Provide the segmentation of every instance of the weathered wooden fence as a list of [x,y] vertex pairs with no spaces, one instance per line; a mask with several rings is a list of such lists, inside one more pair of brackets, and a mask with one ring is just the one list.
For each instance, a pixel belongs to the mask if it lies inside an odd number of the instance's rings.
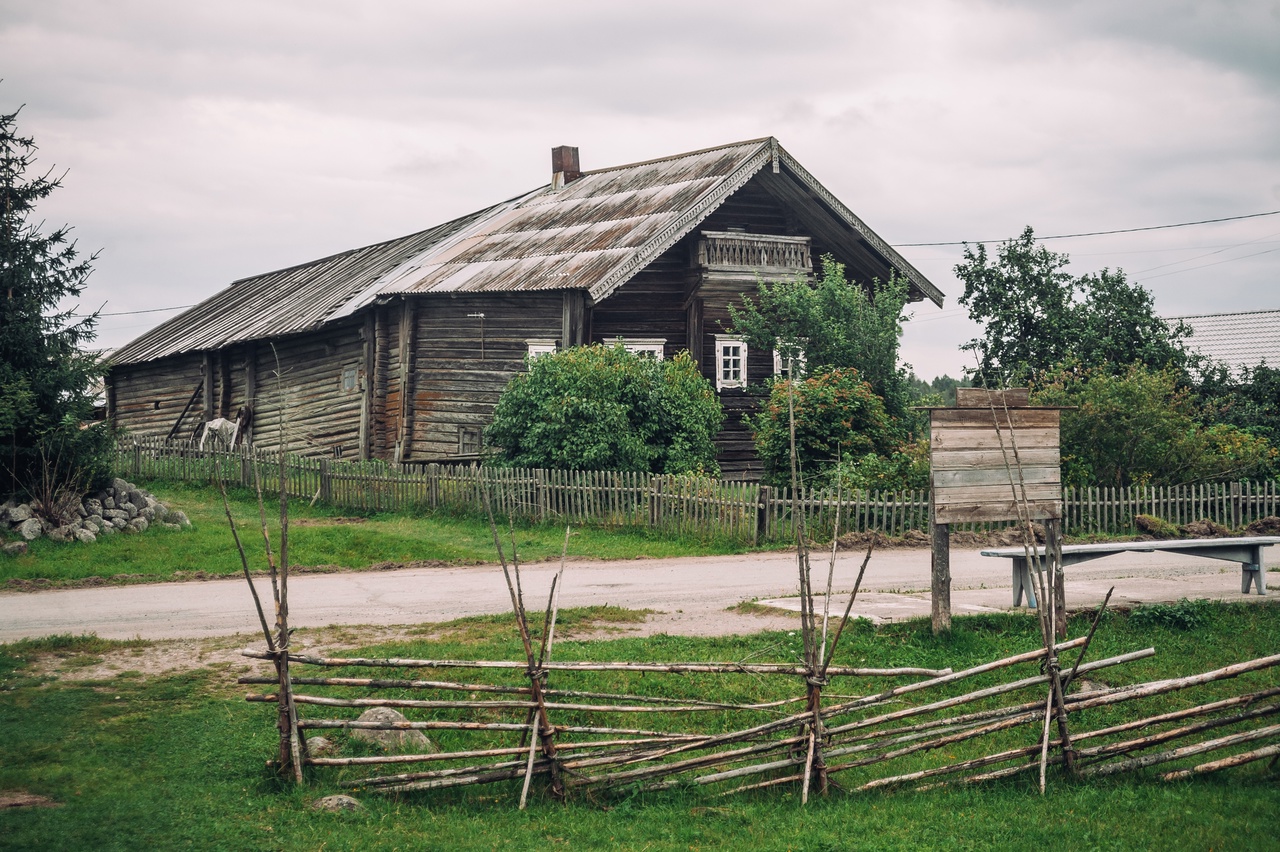
[[[812,537],[827,538],[838,520],[841,531],[877,530],[893,536],[929,528],[929,493],[924,490],[893,492],[869,491],[839,494],[833,489],[801,488],[793,502],[790,489],[776,489],[754,483],[685,475],[673,476],[628,472],[544,470],[457,465],[390,465],[377,461],[350,461],[289,455],[285,460],[286,489],[291,496],[362,511],[439,510],[480,511],[486,491],[496,514],[541,522],[641,526],[672,532],[759,542],[791,537],[795,510],[803,514]],[[1280,492],[1275,481],[1153,487],[1064,489],[1064,524],[1069,533],[1134,533],[1134,516],[1147,513],[1177,524],[1206,518],[1235,529],[1262,517],[1280,514]],[[280,458],[276,453],[243,448],[230,451],[137,437],[119,445],[117,469],[128,477],[195,482],[224,481],[250,487],[258,475],[265,492],[279,493]],[[977,530],[997,524],[956,525]]]

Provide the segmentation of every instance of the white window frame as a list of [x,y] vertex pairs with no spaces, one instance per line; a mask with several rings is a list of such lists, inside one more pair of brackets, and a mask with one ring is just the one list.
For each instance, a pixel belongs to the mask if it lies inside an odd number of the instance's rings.
[[529,360],[533,360],[542,355],[551,354],[557,351],[557,341],[554,339],[544,339],[537,338],[533,339],[526,339],[527,352]]
[[625,350],[633,354],[650,355],[657,360],[664,360],[664,349],[666,342],[666,338],[658,338],[618,337],[617,340]]
[[[785,361],[776,344],[773,353],[773,373],[775,377],[791,378],[787,371]],[[806,372],[807,360],[804,352],[798,352],[794,358],[794,364],[796,372],[802,376]]]
[[[748,379],[748,345],[742,337],[734,335],[715,335],[715,354],[716,386],[717,390],[746,387]],[[737,355],[727,354],[734,346],[737,350]],[[735,375],[734,361],[738,362]]]

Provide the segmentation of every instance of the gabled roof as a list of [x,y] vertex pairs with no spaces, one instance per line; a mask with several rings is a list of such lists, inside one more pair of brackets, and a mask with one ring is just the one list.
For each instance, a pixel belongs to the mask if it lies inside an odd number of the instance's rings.
[[1171,325],[1181,321],[1191,328],[1193,335],[1184,342],[1188,348],[1204,356],[1232,367],[1255,367],[1265,361],[1268,366],[1275,368],[1280,367],[1280,310],[1193,315],[1166,318]]
[[352,314],[377,301],[411,294],[565,290],[585,290],[594,301],[601,301],[682,238],[752,178],[764,171],[766,188],[799,210],[800,217],[829,243],[853,255],[866,256],[908,278],[915,298],[928,298],[941,306],[944,295],[820,184],[770,137],[655,160],[592,171],[557,189],[549,185],[430,230],[279,271],[242,280],[137,339],[114,355],[114,363],[135,363],[190,351],[215,349],[238,342],[306,331]]

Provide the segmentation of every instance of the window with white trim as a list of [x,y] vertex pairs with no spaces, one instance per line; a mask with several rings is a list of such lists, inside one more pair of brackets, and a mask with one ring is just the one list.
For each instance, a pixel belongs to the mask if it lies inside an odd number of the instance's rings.
[[788,360],[775,345],[773,352],[773,372],[776,377],[787,379],[791,378],[791,371],[789,367],[793,366],[796,374],[801,377],[805,372],[807,362],[804,352],[798,352],[790,359],[792,363],[788,364]]
[[745,387],[747,383],[747,366],[748,348],[746,343],[741,337],[729,335],[715,335],[716,355],[716,390]]
[[542,355],[553,353],[557,350],[556,339],[527,339],[526,344],[528,348],[528,358],[532,360]]
[[634,354],[647,355],[659,360],[664,360],[665,338],[630,338],[618,337],[618,341],[625,350]]

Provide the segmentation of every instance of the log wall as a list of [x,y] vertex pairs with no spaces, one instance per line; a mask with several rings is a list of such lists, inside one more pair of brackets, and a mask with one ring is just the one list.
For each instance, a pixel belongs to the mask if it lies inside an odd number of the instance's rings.
[[559,291],[539,294],[487,294],[425,297],[410,305],[416,312],[412,392],[408,444],[403,448],[401,461],[429,461],[458,457],[472,450],[481,430],[490,422],[497,399],[515,374],[524,370],[529,338],[560,339],[564,317],[564,297]]
[[[167,437],[185,408],[187,413],[179,427],[178,437],[189,438],[201,419],[203,404],[203,357],[201,353],[190,353],[147,363],[112,368],[108,378],[115,409],[110,413],[116,425],[139,437]],[[201,393],[193,400],[198,387]]]
[[255,350],[256,398],[254,409],[253,435],[255,446],[265,450],[279,450],[282,446],[289,452],[304,456],[359,457],[360,410],[364,399],[361,391],[363,359],[362,321],[351,321],[325,328],[322,332],[290,337],[258,345]]

